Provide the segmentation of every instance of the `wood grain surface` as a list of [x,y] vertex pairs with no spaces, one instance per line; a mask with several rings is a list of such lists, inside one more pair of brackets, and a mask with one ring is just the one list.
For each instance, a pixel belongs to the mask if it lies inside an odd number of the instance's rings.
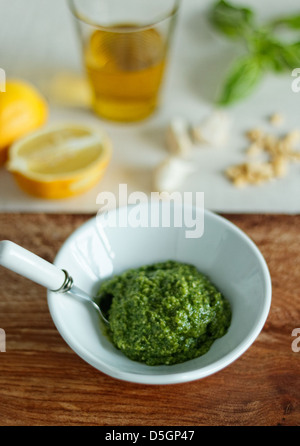
[[[6,331],[6,352],[0,353],[0,425],[70,425],[147,426],[256,425],[300,425],[300,352],[292,352],[292,330],[300,326],[300,216],[272,215],[226,215],[226,217],[246,232],[258,246],[265,257],[272,277],[273,293],[271,310],[263,330],[253,345],[237,360],[227,368],[207,378],[189,383],[161,386],[149,386],[119,381],[103,374],[86,363],[67,346],[55,328],[49,313],[44,289],[7,270],[0,268],[0,327]],[[85,215],[0,214],[0,239],[9,239],[51,261],[67,236],[90,217]]]

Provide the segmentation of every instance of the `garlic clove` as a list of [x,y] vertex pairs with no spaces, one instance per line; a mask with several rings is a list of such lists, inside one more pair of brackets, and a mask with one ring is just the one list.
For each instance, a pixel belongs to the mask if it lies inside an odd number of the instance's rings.
[[170,156],[168,157],[154,169],[154,181],[153,181],[155,190],[161,192],[163,191],[170,192],[178,190],[188,175],[196,171],[196,165],[179,157]]
[[189,130],[189,125],[183,118],[177,117],[172,119],[167,128],[166,135],[166,143],[168,151],[173,155],[183,156],[187,156],[191,151],[193,143],[190,137]]
[[192,127],[191,132],[193,137],[196,142],[213,146],[219,147],[224,145],[228,140],[231,127],[231,120],[229,116],[225,111],[214,111],[214,112],[206,118],[199,124]]

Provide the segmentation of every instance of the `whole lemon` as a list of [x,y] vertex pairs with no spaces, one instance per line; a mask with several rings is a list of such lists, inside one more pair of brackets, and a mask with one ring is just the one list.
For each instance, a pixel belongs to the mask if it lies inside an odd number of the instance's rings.
[[42,126],[46,121],[48,117],[48,106],[46,101],[35,87],[28,83],[22,80],[8,80],[6,83],[6,91],[0,94],[0,164],[4,163],[7,158],[7,151],[10,145],[17,140],[32,131]]

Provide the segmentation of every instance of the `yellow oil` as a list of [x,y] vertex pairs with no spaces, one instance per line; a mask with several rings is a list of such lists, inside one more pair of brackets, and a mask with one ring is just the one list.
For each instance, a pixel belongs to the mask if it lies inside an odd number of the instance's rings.
[[125,24],[112,27],[108,30],[96,30],[90,37],[84,56],[87,73],[93,90],[93,107],[97,114],[108,119],[118,121],[134,121],[142,119],[151,114],[157,105],[159,91],[165,66],[165,52],[163,40],[158,31],[152,28],[140,30],[135,26]]

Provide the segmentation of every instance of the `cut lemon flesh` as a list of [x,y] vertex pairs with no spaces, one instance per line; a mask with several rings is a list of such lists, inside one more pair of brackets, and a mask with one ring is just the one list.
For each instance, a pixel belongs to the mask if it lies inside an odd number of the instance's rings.
[[6,167],[11,172],[22,189],[31,194],[43,198],[50,198],[54,199],[71,197],[84,192],[97,183],[103,175],[110,160],[112,149],[110,140],[104,131],[92,129],[88,127],[75,124],[69,124],[55,126],[43,131],[36,132],[14,144],[9,151],[9,160]]

